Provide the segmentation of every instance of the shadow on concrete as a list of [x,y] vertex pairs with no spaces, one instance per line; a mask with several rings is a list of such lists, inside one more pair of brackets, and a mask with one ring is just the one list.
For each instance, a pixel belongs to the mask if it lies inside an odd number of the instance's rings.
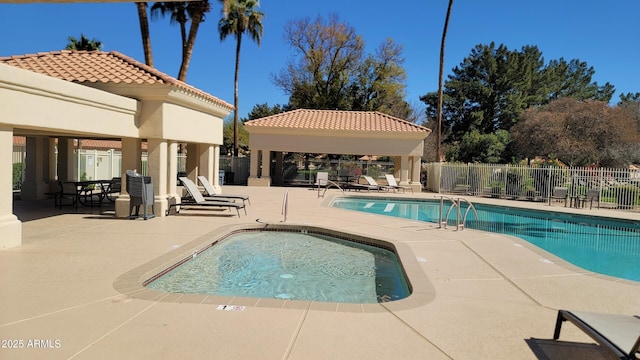
[[612,359],[611,355],[604,349],[595,343],[582,343],[563,341],[548,339],[541,339],[531,338],[524,340],[537,358],[541,360],[563,360],[570,359],[593,360],[608,360]]

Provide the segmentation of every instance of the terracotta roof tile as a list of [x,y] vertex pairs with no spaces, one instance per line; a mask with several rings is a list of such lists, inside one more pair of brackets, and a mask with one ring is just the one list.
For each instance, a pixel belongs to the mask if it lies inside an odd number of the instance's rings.
[[380,132],[429,132],[432,130],[389,115],[378,112],[356,111],[324,110],[314,110],[299,109],[245,122],[244,125],[249,128],[254,127],[282,128],[297,129],[322,130],[346,130]]
[[158,84],[169,84],[209,101],[232,110],[232,105],[207,93],[144,64],[119,52],[61,50],[55,51],[6,57],[0,57],[0,62],[17,67],[71,82],[143,84],[153,85]]

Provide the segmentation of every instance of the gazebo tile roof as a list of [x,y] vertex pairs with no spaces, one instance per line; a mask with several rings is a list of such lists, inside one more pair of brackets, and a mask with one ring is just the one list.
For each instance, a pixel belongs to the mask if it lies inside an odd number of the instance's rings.
[[432,132],[427,128],[380,112],[364,111],[320,110],[297,109],[292,111],[282,113],[258,119],[245,122],[244,125],[249,128],[255,127],[289,129],[330,130],[367,131],[374,132]]
[[20,68],[67,81],[81,83],[85,82],[96,83],[117,83],[146,85],[163,84],[169,84],[221,106],[233,109],[233,105],[157,70],[119,52],[60,50],[62,51],[41,52],[34,54],[18,55],[6,57],[0,57],[0,62]]

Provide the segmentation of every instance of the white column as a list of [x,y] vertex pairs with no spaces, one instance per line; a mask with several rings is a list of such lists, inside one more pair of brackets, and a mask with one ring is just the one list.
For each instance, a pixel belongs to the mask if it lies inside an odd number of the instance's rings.
[[262,167],[261,178],[269,178],[270,180],[271,157],[271,151],[267,150],[262,150]]
[[422,185],[420,181],[421,179],[421,156],[412,156],[412,161],[411,182],[410,185],[414,192],[418,192],[422,191]]
[[[214,148],[213,169],[213,179],[209,179],[211,183],[216,190],[217,191],[221,191],[221,187],[219,181],[220,159],[220,146],[218,145],[214,145],[213,148]],[[211,180],[212,180],[214,181],[212,183]]]
[[25,157],[26,167],[25,180],[22,185],[21,190],[21,198],[24,200],[32,200],[43,199],[46,197],[44,193],[49,191],[49,185],[45,180],[45,171],[48,160],[48,143],[44,137],[26,137],[26,159]]
[[248,179],[248,186],[260,186],[259,180],[259,176],[260,150],[252,149],[250,156],[250,175]]
[[13,213],[13,188],[12,184],[13,180],[12,171],[13,163],[12,159],[13,149],[13,131],[12,127],[4,125],[0,125],[0,169],[6,169],[0,173],[0,249],[6,249],[16,247],[21,245],[22,229],[22,224]]
[[275,174],[272,175],[273,183],[277,185],[282,185],[284,184],[283,177],[283,158],[284,154],[279,151],[275,153],[275,160],[276,164],[275,169]]
[[400,185],[408,185],[409,165],[409,160],[408,156],[403,156],[401,157],[400,176]]
[[120,177],[122,178],[121,183],[121,192],[115,202],[115,217],[129,217],[129,196],[126,190],[126,170],[136,170],[140,172],[142,167],[141,158],[141,140],[134,138],[122,138],[121,141],[122,146],[121,165],[122,165]]
[[168,145],[166,139],[148,139],[148,157],[147,161],[148,169],[147,168],[148,176],[152,177],[154,192],[154,210],[156,216],[165,216],[165,213],[168,208],[167,194],[166,190],[167,186],[168,160]]
[[168,160],[167,181],[167,185],[166,192],[169,199],[177,197],[181,197],[177,193],[177,183],[178,161],[178,148],[179,144],[175,141],[170,141],[168,144]]
[[395,156],[394,159],[394,176],[397,180],[398,179],[400,178],[401,162],[401,157],[399,156]]
[[48,173],[49,191],[57,189],[57,181],[58,177],[57,172],[57,151],[56,153],[57,143],[56,138],[50,137],[48,140],[48,165],[47,169]]
[[[212,145],[208,144],[200,144],[198,148],[199,148],[198,156],[199,162],[198,176],[205,176],[211,184],[213,179],[214,154],[214,150]],[[197,177],[192,179],[193,181],[197,183]]]
[[413,184],[417,183],[419,184],[420,183],[421,173],[421,157],[415,156],[411,157],[412,161],[411,182]]
[[57,172],[59,181],[74,181],[78,180],[76,173],[75,165],[74,146],[74,139],[66,137],[59,137],[58,140],[58,153],[57,162],[58,170]]

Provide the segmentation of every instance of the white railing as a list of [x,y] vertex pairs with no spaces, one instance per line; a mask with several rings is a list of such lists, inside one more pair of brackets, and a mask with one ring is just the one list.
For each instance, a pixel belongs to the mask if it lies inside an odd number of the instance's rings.
[[427,170],[427,189],[444,194],[479,196],[518,200],[524,200],[545,202],[550,200],[555,188],[559,187],[567,189],[569,199],[574,198],[584,199],[589,191],[597,192],[598,196],[589,206],[598,206],[610,208],[640,210],[640,171],[629,169],[604,168],[546,167],[488,164],[444,164],[432,163],[425,166]]

